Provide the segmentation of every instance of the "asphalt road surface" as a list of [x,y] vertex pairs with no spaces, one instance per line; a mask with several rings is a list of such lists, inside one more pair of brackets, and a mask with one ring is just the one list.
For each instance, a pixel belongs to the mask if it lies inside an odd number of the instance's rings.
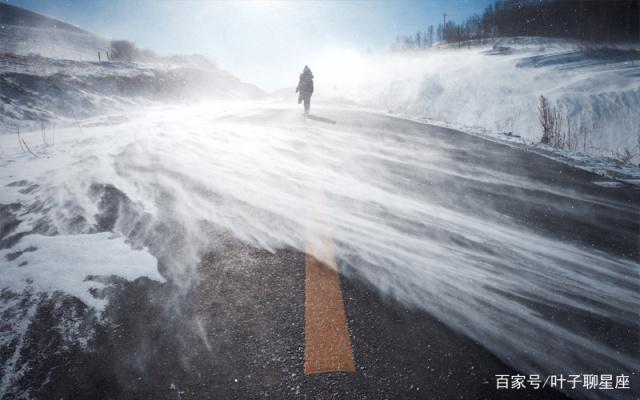
[[[108,323],[97,326],[89,353],[61,345],[52,320],[65,319],[65,310],[87,311],[79,302],[66,298],[67,308],[40,306],[28,336],[22,359],[30,362],[30,370],[6,396],[12,399],[27,389],[34,399],[242,399],[264,398],[343,399],[553,399],[566,397],[555,389],[496,390],[496,375],[519,373],[473,339],[473,333],[453,330],[419,306],[408,304],[380,291],[363,273],[357,259],[335,260],[340,272],[339,289],[355,371],[350,371],[348,356],[343,372],[305,373],[306,274],[309,260],[303,252],[291,248],[279,249],[275,253],[241,242],[225,231],[210,239],[220,244],[201,261],[197,283],[187,290],[142,278],[132,282],[115,280],[108,294],[111,300],[104,318]],[[532,187],[508,192],[461,176],[439,181],[433,173],[428,177],[446,196],[433,188],[432,200],[463,210],[471,202],[545,236],[637,262],[640,260],[638,190],[633,187],[603,188],[592,183],[603,178],[527,152],[450,130],[357,111],[319,110],[307,123],[313,126],[340,125],[342,129],[392,129],[408,135],[428,135],[442,140],[449,147],[452,160],[510,173],[525,182],[571,188],[572,197]],[[594,317],[589,321],[595,334],[626,336],[620,348],[638,359],[638,330],[629,332],[626,325]],[[268,109],[242,118],[242,123],[278,124],[299,116],[297,111]],[[581,318],[581,314],[533,304],[547,318],[570,324]],[[406,178],[418,188],[423,177],[417,174]]]

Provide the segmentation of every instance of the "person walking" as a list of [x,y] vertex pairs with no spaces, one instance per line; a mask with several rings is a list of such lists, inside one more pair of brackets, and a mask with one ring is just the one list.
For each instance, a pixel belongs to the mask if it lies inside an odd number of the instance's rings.
[[313,75],[309,67],[305,65],[303,71],[300,75],[299,82],[296,91],[299,95],[298,100],[298,105],[304,101],[304,111],[305,115],[309,115],[310,104],[310,100],[314,90]]

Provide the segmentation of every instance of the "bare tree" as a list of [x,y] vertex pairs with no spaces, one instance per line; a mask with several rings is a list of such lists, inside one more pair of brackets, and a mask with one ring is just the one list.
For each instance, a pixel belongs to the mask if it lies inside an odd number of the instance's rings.
[[561,134],[561,120],[560,113],[557,108],[551,105],[548,99],[541,95],[539,101],[539,105],[538,109],[539,113],[539,120],[543,130],[543,134],[541,140],[542,143],[550,145],[554,147],[561,147],[563,146]]
[[434,39],[434,29],[433,25],[429,25],[427,32],[427,38],[429,45],[429,47],[432,47]]

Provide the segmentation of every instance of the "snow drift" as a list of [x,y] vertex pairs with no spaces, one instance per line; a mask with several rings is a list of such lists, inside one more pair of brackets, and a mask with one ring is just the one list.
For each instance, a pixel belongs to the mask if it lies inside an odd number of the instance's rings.
[[542,135],[538,112],[539,96],[545,96],[560,112],[563,131],[570,130],[577,140],[574,150],[591,154],[622,158],[629,152],[632,156],[625,161],[640,163],[640,52],[627,48],[594,48],[573,41],[536,38],[512,38],[463,48],[443,46],[430,50],[367,56],[348,51],[320,55],[312,67],[316,76],[317,97],[329,101],[339,101],[415,117],[422,117],[470,128],[482,128],[494,132],[508,132],[538,144]]

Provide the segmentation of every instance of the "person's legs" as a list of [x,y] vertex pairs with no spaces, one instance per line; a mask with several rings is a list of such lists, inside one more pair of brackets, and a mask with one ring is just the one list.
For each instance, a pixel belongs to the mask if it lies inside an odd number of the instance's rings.
[[304,106],[305,114],[307,114],[309,113],[310,105],[310,96],[305,96],[304,101]]

